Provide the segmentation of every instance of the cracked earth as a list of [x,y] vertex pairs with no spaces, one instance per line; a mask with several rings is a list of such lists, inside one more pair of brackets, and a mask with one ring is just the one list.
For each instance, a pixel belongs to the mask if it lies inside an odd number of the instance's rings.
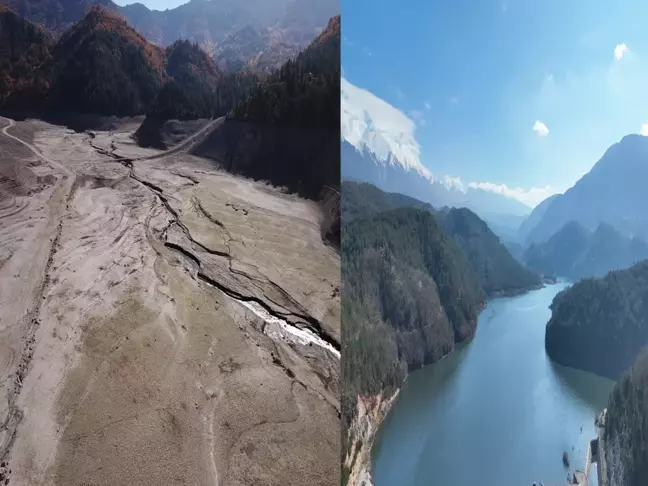
[[0,453],[11,484],[96,485],[182,484],[195,485],[339,485],[339,319],[340,256],[320,240],[318,205],[219,170],[214,163],[185,153],[192,140],[166,152],[138,148],[129,137],[138,125],[126,125],[113,132],[78,133],[38,121],[16,122],[0,117]]

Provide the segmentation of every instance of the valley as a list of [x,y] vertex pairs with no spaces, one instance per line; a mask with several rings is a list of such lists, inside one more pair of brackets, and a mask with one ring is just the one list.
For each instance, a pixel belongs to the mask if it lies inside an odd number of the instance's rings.
[[[544,329],[550,313],[548,306],[555,294],[569,285],[565,281],[519,296],[492,300],[480,314],[475,337],[438,363],[411,373],[401,390],[378,435],[372,454],[373,484],[377,486],[396,484],[428,485],[432,476],[435,484],[469,485],[478,483],[508,485],[567,484],[568,473],[585,466],[589,441],[596,437],[595,418],[599,410],[605,406],[614,381],[556,364],[546,355],[544,348]],[[596,465],[590,469],[589,486],[597,485]],[[571,468],[563,467],[561,456],[566,451]],[[473,467],[464,466],[469,459]]]
[[131,137],[141,120],[124,123],[109,131],[77,132],[41,121],[0,119],[1,220],[0,225],[0,318],[2,377],[0,453],[9,463],[11,484],[249,484],[304,484],[330,485],[339,483],[340,297],[339,254],[321,239],[321,210],[317,203],[223,171],[216,162],[187,153],[222,120],[211,121],[195,137],[167,151],[140,148]]
[[[441,484],[512,484],[542,482],[546,484],[584,483],[590,440],[599,437],[602,485],[643,485],[648,461],[645,444],[646,350],[648,346],[645,273],[648,255],[641,201],[645,192],[627,180],[642,180],[648,153],[646,137],[628,136],[610,148],[593,167],[565,193],[550,196],[504,234],[502,227],[469,209],[467,199],[457,201],[437,190],[432,198],[415,199],[424,177],[414,155],[402,164],[403,147],[390,145],[387,153],[371,155],[366,148],[350,155],[343,142],[342,218],[345,229],[342,246],[345,295],[342,305],[344,373],[343,412],[344,479],[348,485],[429,484],[430,476]],[[376,180],[381,188],[403,182],[401,192],[386,193],[370,183]],[[603,410],[607,410],[605,428],[598,429],[595,422]],[[468,453],[479,465],[469,470],[462,467]],[[590,468],[588,485],[598,484],[596,467]],[[614,164],[623,163],[623,174],[615,174]],[[537,236],[552,226],[545,239]],[[488,445],[497,437],[498,446]],[[559,462],[565,452],[565,466]]]

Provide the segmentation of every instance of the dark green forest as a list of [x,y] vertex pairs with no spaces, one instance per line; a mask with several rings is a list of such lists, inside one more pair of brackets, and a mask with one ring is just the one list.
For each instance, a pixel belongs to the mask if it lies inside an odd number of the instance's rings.
[[45,94],[49,88],[49,80],[47,76],[35,76],[35,71],[38,71],[40,66],[46,66],[52,63],[52,48],[54,44],[53,38],[42,29],[35,25],[25,21],[12,11],[0,6],[0,110],[5,113],[11,113],[22,110],[31,111],[36,109],[44,100]]
[[75,35],[64,37],[55,49],[54,55],[57,60],[53,72],[53,79],[48,98],[48,109],[58,112],[65,111],[105,115],[132,116],[143,113],[161,87],[165,77],[164,72],[148,61],[143,47],[117,32],[105,30],[94,30],[81,39],[77,39]]
[[339,134],[340,79],[340,16],[332,19],[324,32],[293,60],[289,61],[262,81],[258,85],[247,98],[236,105],[230,117],[234,120],[295,127],[306,129],[321,129]]
[[[10,12],[5,15],[13,17],[11,24],[3,25],[2,37],[7,41],[0,50],[0,64],[11,64],[12,85],[4,83],[0,97],[5,100],[1,110],[25,116],[73,113],[100,115],[128,116],[142,114],[166,80],[164,51],[150,44],[117,15],[103,8],[96,6],[91,8],[85,17],[65,32],[55,45],[47,35],[39,34],[40,28]],[[29,93],[35,95],[29,98],[24,95],[26,86]],[[30,33],[28,39],[20,33]]]
[[642,352],[631,370],[622,377],[615,386],[609,398],[605,428],[606,456],[608,467],[608,484],[617,484],[627,486],[644,486],[648,477],[648,348],[645,348]]
[[400,386],[408,371],[436,361],[451,351],[456,343],[472,336],[476,326],[477,315],[486,299],[476,277],[458,244],[445,234],[433,214],[424,210],[404,207],[357,219],[345,225],[342,234],[342,280],[344,284],[342,303],[343,334],[342,339],[344,393],[342,399],[344,427],[348,425],[354,413],[357,396],[377,394],[383,390],[389,392]]
[[540,276],[528,269],[511,256],[509,251],[483,220],[470,210],[466,208],[453,208],[439,211],[437,215],[447,234],[452,236],[463,249],[485,292],[490,297],[517,294],[533,288],[539,288],[542,284]]
[[554,360],[563,365],[585,370],[607,377],[615,379],[631,367],[642,348],[648,344],[648,261],[644,261],[624,270],[614,271],[601,278],[587,278],[578,282],[556,295],[551,305],[552,315],[547,325],[545,344],[548,355]]
[[230,112],[237,102],[246,98],[249,93],[257,84],[259,80],[258,76],[252,73],[225,73],[219,70],[209,56],[195,43],[185,40],[175,42],[165,50],[167,62],[166,71],[169,79],[158,93],[146,111],[147,116],[163,121],[174,119],[181,120],[191,120],[224,116]]
[[259,76],[249,73],[222,73],[212,59],[196,44],[185,40],[176,42],[164,50],[149,43],[113,11],[94,6],[84,18],[66,31],[56,43],[38,27],[6,9],[1,13],[2,23],[0,54],[0,104],[4,100],[4,113],[10,109],[18,115],[41,115],[69,113],[100,115],[131,116],[143,114],[162,121],[171,119],[188,120],[226,115],[259,84]]
[[362,216],[397,207],[416,207],[432,212],[440,222],[446,234],[454,238],[463,250],[487,296],[492,297],[519,293],[541,285],[541,280],[539,276],[525,267],[512,257],[507,249],[490,229],[487,224],[467,208],[446,208],[436,211],[431,205],[405,195],[384,192],[370,184],[344,181],[342,187],[342,220],[346,223]]

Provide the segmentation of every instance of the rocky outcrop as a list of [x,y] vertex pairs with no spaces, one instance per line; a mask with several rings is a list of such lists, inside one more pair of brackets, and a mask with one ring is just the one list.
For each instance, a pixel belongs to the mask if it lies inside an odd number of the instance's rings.
[[343,484],[350,486],[372,486],[371,467],[371,452],[377,432],[399,394],[399,389],[390,396],[383,396],[382,393],[376,396],[358,397],[355,416],[348,430],[346,439],[349,444],[346,454],[343,460]]

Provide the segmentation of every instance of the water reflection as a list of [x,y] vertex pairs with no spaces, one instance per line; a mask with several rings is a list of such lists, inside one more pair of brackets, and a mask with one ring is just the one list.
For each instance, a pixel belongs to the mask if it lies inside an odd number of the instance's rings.
[[440,362],[411,374],[378,437],[373,452],[374,478],[376,486],[409,485],[442,485],[457,486],[481,484],[504,486],[517,486],[542,481],[546,484],[564,483],[568,473],[563,469],[561,457],[566,450],[575,467],[583,468],[588,440],[594,437],[594,418],[597,410],[605,405],[613,382],[586,373],[562,367],[549,361],[544,349],[544,330],[550,315],[549,306],[554,295],[569,284],[563,282],[522,296],[493,300],[480,316],[478,330],[474,339]]

